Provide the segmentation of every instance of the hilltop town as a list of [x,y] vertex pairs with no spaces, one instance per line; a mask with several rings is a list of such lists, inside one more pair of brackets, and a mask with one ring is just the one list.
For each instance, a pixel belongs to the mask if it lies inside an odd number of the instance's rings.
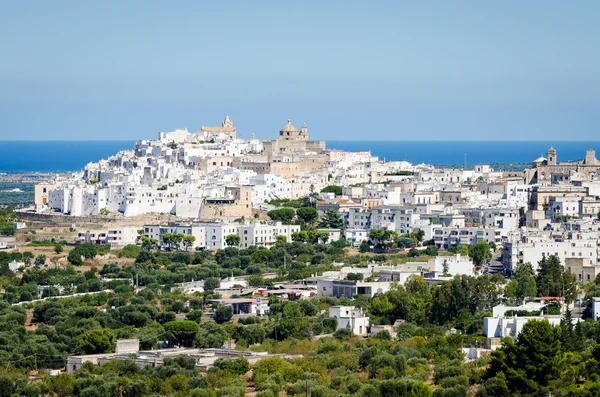
[[[595,385],[595,366],[600,332],[600,163],[592,149],[579,161],[562,162],[553,147],[521,171],[501,171],[484,164],[466,168],[444,168],[380,159],[368,152],[350,152],[328,149],[324,141],[310,141],[306,124],[299,129],[288,120],[275,140],[241,139],[228,115],[220,126],[160,133],[157,140],[141,140],[133,148],[86,166],[81,172],[60,175],[35,185],[35,207],[0,210],[0,259],[4,318],[19,318],[0,333],[7,337],[27,330],[28,348],[5,345],[0,363],[26,369],[41,368],[51,371],[41,377],[48,389],[60,394],[63,381],[78,379],[86,372],[111,384],[111,376],[131,363],[127,395],[190,393],[194,395],[308,395],[314,387],[315,395],[505,396],[509,390],[538,393],[557,389],[533,365],[510,361],[502,354],[518,347],[521,357],[533,341],[547,341],[556,360],[577,357],[577,373],[560,364],[555,376],[570,387],[585,378],[586,388]],[[521,387],[514,371],[524,371],[537,382]],[[102,387],[79,385],[83,391]]]

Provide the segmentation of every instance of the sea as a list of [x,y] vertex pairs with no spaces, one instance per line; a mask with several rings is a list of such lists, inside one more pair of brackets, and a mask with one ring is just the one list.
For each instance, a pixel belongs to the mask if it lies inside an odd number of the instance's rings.
[[[558,161],[578,160],[584,159],[586,149],[595,149],[600,157],[600,141],[560,141],[556,142],[534,141],[327,141],[328,148],[357,152],[368,151],[383,160],[405,160],[414,164],[452,165],[529,163],[547,152],[552,145],[557,151]],[[78,171],[84,168],[86,164],[110,157],[121,150],[133,149],[135,141],[0,141],[0,172],[6,173],[25,172],[63,172]]]

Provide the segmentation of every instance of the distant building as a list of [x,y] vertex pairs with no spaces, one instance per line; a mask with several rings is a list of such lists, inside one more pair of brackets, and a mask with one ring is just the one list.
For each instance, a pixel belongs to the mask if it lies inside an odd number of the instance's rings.
[[484,335],[489,338],[497,337],[502,338],[507,337],[516,338],[526,323],[532,320],[548,320],[553,325],[559,325],[562,318],[562,315],[543,315],[545,316],[499,317],[484,317]]
[[593,297],[592,300],[592,318],[595,320],[600,320],[600,297]]
[[228,115],[227,114],[220,127],[208,127],[202,126],[200,132],[202,135],[209,134],[213,134],[217,133],[220,134],[224,134],[234,139],[236,138],[236,128],[233,124]]
[[552,147],[548,150],[546,159],[542,156],[532,162],[532,168],[525,171],[525,179],[526,183],[531,184],[549,182],[570,181],[570,175],[574,172],[584,179],[594,179],[600,169],[600,162],[596,157],[595,151],[591,149],[587,150],[583,160],[570,162],[558,162],[558,158],[557,151]]
[[337,329],[350,329],[354,335],[361,336],[367,336],[369,324],[369,317],[364,315],[361,309],[351,306],[331,306],[329,310],[329,316],[337,319]]

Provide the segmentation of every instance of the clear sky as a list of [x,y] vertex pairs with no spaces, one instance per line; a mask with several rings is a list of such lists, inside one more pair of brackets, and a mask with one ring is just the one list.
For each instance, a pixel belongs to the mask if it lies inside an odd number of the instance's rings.
[[158,132],[186,127],[194,131],[202,125],[217,125],[228,113],[243,137],[253,132],[262,139],[274,137],[289,117],[298,128],[305,121],[313,139],[344,140],[600,140],[600,1],[426,1],[264,1],[92,1],[0,0],[0,139],[129,139],[154,138]]

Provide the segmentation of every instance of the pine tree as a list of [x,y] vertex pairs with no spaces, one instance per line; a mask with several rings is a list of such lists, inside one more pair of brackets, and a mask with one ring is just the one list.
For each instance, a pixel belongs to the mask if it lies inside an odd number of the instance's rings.
[[571,310],[567,309],[560,323],[560,327],[562,331],[560,339],[563,347],[563,351],[575,351],[577,350],[576,346],[577,342],[573,324],[573,320]]

